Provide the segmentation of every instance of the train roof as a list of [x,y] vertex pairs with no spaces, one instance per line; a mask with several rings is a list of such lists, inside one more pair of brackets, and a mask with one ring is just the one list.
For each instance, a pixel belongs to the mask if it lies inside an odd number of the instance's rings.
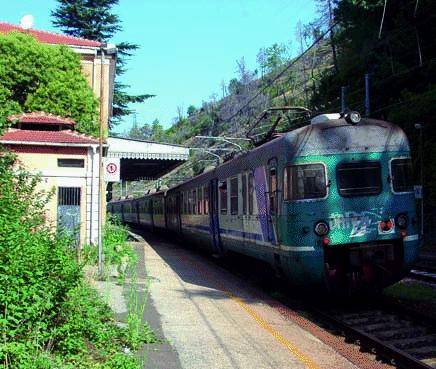
[[[200,182],[211,177],[227,177],[229,172],[243,171],[256,166],[264,164],[266,160],[277,156],[279,150],[283,150],[287,158],[321,155],[327,155],[345,152],[362,152],[409,151],[408,139],[402,129],[395,124],[384,121],[364,118],[357,124],[350,124],[343,118],[307,125],[283,134],[254,149],[239,155],[211,171],[199,175],[194,178]],[[186,183],[190,183],[195,179],[192,178],[171,188],[183,187]]]
[[[394,151],[405,152],[409,151],[408,139],[402,129],[395,124],[380,120],[362,118],[358,124],[351,124],[344,118],[339,118],[317,123],[313,123],[283,134],[254,149],[239,155],[210,171],[201,174],[169,189],[168,192],[178,188],[184,189],[185,185],[193,183],[201,184],[211,178],[225,178],[234,173],[244,171],[260,165],[264,165],[265,161],[278,155],[279,150],[283,150],[285,154],[290,160],[295,157],[322,155],[328,155],[346,152],[379,152]],[[147,195],[144,197],[159,195],[156,193]]]

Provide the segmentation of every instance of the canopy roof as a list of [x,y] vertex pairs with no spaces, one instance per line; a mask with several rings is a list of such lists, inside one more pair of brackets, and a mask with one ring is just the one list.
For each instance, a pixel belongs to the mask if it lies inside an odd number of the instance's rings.
[[136,140],[114,137],[110,137],[106,140],[109,147],[108,153],[108,157],[117,158],[121,158],[121,179],[126,180],[153,179],[158,178],[169,172],[189,158],[189,149],[185,147],[177,145],[140,140]]

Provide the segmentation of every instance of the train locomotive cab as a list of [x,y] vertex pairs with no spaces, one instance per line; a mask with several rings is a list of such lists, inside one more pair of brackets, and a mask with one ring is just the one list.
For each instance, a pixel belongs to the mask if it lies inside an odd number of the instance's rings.
[[[401,279],[408,271],[416,258],[420,241],[412,180],[412,166],[407,138],[400,128],[390,123],[366,119],[356,122],[349,122],[342,118],[317,120],[306,134],[305,144],[284,171],[284,205],[288,220],[287,236],[295,239],[288,242],[312,244],[318,258],[307,259],[305,269],[320,277],[318,281],[330,292],[351,292],[381,289]],[[304,276],[291,271],[291,278]],[[301,218],[296,221],[296,213]]]

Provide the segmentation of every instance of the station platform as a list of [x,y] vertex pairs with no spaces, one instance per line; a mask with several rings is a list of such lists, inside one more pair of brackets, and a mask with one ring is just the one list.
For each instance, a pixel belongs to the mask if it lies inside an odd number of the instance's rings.
[[207,369],[247,368],[266,369],[298,369],[302,368],[317,369],[388,368],[389,366],[372,359],[370,354],[360,352],[358,346],[346,344],[340,336],[335,336],[323,330],[310,321],[274,300],[239,277],[227,271],[203,255],[160,237],[148,234],[141,234],[145,239],[135,244],[140,260],[140,268],[147,281],[148,298],[144,316],[159,337],[163,338],[163,344],[155,344],[147,347],[145,369],[176,369],[180,368]]

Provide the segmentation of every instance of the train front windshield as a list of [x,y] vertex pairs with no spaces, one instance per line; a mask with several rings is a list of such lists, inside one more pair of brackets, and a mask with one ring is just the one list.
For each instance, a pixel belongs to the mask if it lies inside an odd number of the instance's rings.
[[362,162],[343,163],[338,165],[337,170],[338,188],[340,195],[347,197],[354,196],[361,196],[376,195],[380,193],[382,189],[381,172],[381,166],[379,161],[364,161]]

